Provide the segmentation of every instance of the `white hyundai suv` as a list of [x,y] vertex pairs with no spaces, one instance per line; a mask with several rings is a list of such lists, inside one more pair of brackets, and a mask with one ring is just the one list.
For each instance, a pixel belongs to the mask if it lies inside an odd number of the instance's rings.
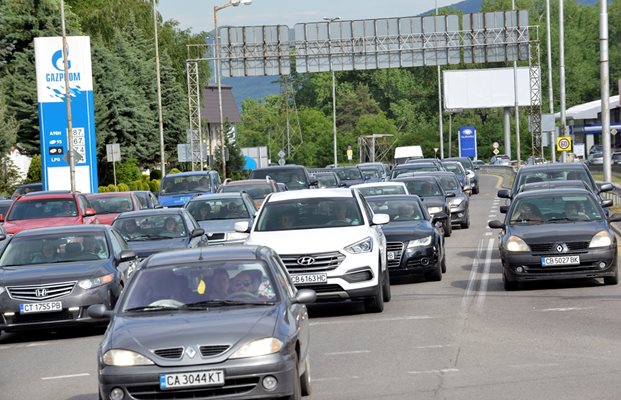
[[385,214],[374,214],[357,189],[336,188],[307,191],[293,191],[273,193],[266,198],[252,227],[246,221],[236,223],[236,231],[250,232],[246,244],[270,246],[279,254],[297,287],[314,289],[319,300],[331,301],[340,300],[363,300],[366,312],[383,312],[384,302],[390,301],[391,293],[386,258],[386,240],[379,225],[389,223],[389,216]]

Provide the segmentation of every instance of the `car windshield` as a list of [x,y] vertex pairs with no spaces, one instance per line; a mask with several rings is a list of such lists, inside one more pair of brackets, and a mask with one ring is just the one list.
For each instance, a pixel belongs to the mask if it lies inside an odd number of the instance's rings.
[[322,174],[315,174],[316,177],[319,183],[320,187],[336,187],[337,185],[337,179],[335,175],[331,173],[326,173]]
[[510,224],[554,223],[602,220],[604,216],[595,202],[591,197],[585,194],[568,194],[564,195],[551,195],[531,196],[522,199],[518,199],[513,203],[509,219]]
[[265,262],[254,260],[215,261],[194,263],[141,269],[133,277],[121,307],[124,312],[132,311],[141,312],[175,309],[182,310],[203,310],[209,307],[222,307],[234,305],[253,304],[251,305],[273,304],[279,297],[274,285],[273,276]]
[[391,222],[419,221],[424,219],[424,214],[420,207],[418,202],[413,200],[378,200],[370,199],[372,200],[367,200],[374,213],[389,214]]
[[132,216],[115,219],[112,226],[117,229],[127,242],[136,241],[166,239],[188,237],[188,232],[180,214],[151,213],[147,216]]
[[275,169],[257,170],[253,171],[251,177],[254,179],[264,179],[269,176],[269,177],[277,182],[284,183],[290,190],[307,189],[309,184],[306,180],[306,175],[302,168],[295,168],[283,169],[273,168]]
[[459,175],[464,175],[465,171],[460,163],[454,162],[455,163],[450,163],[446,162],[448,163],[444,163],[444,167],[449,171]]
[[379,170],[375,169],[374,169],[364,168],[366,169],[361,169],[362,173],[364,176],[364,177],[368,179],[373,178],[381,179],[381,173]]
[[25,220],[47,218],[74,217],[78,215],[78,212],[75,200],[72,198],[56,198],[52,199],[33,199],[26,200],[22,199],[15,203],[10,213],[7,217],[7,221],[20,220]]
[[335,169],[335,171],[338,176],[341,180],[363,180],[363,176],[361,170],[357,168],[337,168],[339,169]]
[[93,195],[88,197],[90,203],[95,210],[97,214],[101,214],[120,213],[133,210],[132,202],[130,196],[111,196]]
[[408,164],[395,169],[394,169],[392,173],[392,178],[397,177],[405,173],[418,172],[422,171],[427,172],[439,171],[439,167],[433,164]]
[[383,185],[381,186],[372,186],[358,187],[358,189],[363,196],[390,195],[407,194],[404,186],[398,185]]
[[0,266],[4,267],[80,261],[87,261],[107,259],[110,255],[105,234],[86,232],[84,233],[70,233],[50,235],[15,237],[9,242],[0,258]]
[[584,169],[558,170],[532,171],[525,171],[517,174],[515,185],[514,183],[514,188],[518,188],[522,185],[528,183],[552,181],[581,180],[588,184],[592,191],[594,188],[591,180]]
[[432,178],[426,179],[416,179],[404,181],[409,193],[419,195],[420,197],[433,196],[442,196],[445,194],[435,178]]
[[248,209],[246,208],[242,199],[238,197],[239,198],[211,199],[206,200],[200,199],[194,200],[187,204],[187,209],[194,218],[198,221],[218,220],[229,219],[244,219],[251,218]]
[[305,198],[286,201],[270,202],[263,205],[264,209],[261,213],[255,231],[271,231],[327,228],[353,226],[358,226],[364,223],[360,209],[355,199],[350,197],[337,197],[335,198]]
[[232,193],[244,191],[254,200],[265,199],[266,196],[272,192],[272,187],[268,184],[238,184],[234,185],[225,185],[221,187],[221,193]]
[[206,175],[199,175],[181,176],[174,174],[166,176],[162,179],[160,193],[164,195],[204,192],[211,192],[210,178]]
[[440,183],[440,184],[445,191],[459,191],[461,187],[459,182],[457,181],[456,177],[450,176],[438,176],[435,178],[437,178]]

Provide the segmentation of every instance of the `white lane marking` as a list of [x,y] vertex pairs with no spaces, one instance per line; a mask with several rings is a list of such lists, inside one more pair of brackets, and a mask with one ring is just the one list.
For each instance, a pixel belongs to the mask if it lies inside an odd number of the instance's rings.
[[490,236],[494,233],[490,231],[491,232],[487,232],[486,231],[485,236]]
[[547,367],[556,367],[561,365],[557,363],[533,363],[531,364],[518,364],[508,365],[508,367],[513,368],[535,368],[542,367],[540,368]]
[[338,381],[350,379],[360,379],[360,377],[358,376],[350,376],[348,377],[339,377],[319,378],[312,378],[312,381],[315,382],[321,382],[334,381]]
[[454,345],[450,344],[448,345],[436,345],[418,346],[414,347],[414,349],[432,349],[441,348],[454,347]]
[[74,378],[79,377],[90,376],[90,373],[80,373],[78,374],[67,375],[48,377],[42,377],[41,380],[48,380],[63,379]]
[[43,342],[39,343],[19,344],[0,346],[0,350],[5,350],[23,348],[37,347],[49,345],[49,343]]
[[483,240],[480,240],[476,255],[473,260],[470,275],[469,273],[468,284],[466,288],[466,291],[462,299],[462,308],[467,307],[469,300],[472,295],[473,285],[474,287],[475,279],[479,265],[479,260],[482,249]]
[[425,315],[420,316],[412,316],[396,317],[388,318],[366,319],[351,320],[333,321],[323,321],[311,322],[309,326],[326,325],[347,324],[368,323],[397,321],[420,320],[439,318]]
[[363,354],[370,353],[370,351],[368,350],[359,350],[355,351],[350,351],[334,352],[324,353],[324,355],[329,356],[341,355],[358,354]]
[[560,312],[573,311],[588,310],[594,308],[592,307],[567,307],[565,308],[550,308],[546,309],[536,310],[534,311],[545,312]]
[[491,263],[491,259],[494,242],[493,238],[489,239],[485,257],[484,266],[479,289],[477,303],[479,307],[482,305],[485,300],[489,278],[490,269]]
[[496,214],[489,214],[488,217],[490,219],[494,219],[496,218]]
[[410,371],[407,373],[412,374],[441,374],[451,372],[459,372],[459,369],[452,368],[449,368],[445,369],[437,369],[433,370],[417,371]]

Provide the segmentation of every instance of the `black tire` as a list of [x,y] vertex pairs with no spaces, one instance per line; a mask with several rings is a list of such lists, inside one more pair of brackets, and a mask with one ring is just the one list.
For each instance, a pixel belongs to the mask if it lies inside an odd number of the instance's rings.
[[614,276],[608,277],[604,277],[604,284],[607,285],[617,285],[618,283],[618,271],[616,268]]
[[452,225],[450,221],[450,214],[444,226],[444,236],[446,237],[450,237],[452,233]]
[[379,313],[383,312],[384,306],[383,282],[379,281],[377,289],[377,293],[373,297],[365,299],[364,304],[365,312],[370,313]]
[[311,382],[310,363],[309,360],[308,355],[307,355],[305,363],[305,371],[300,378],[301,395],[303,396],[307,396],[311,395],[312,391]]
[[429,271],[425,273],[425,277],[427,281],[441,281],[442,279],[442,271],[441,262],[438,262],[435,268],[431,271]]
[[390,302],[391,298],[391,290],[389,274],[388,269],[385,273],[383,286],[383,299],[384,303],[386,303]]
[[285,398],[288,400],[301,400],[302,395],[301,390],[301,381],[299,373],[298,358],[296,354],[295,361],[295,367],[294,367],[292,380],[293,384],[293,393],[289,396]]
[[515,281],[509,280],[504,272],[503,273],[503,283],[505,291],[514,291],[519,289],[519,283]]
[[472,192],[474,194],[479,194],[479,189],[478,185],[476,186],[474,186]]
[[441,263],[441,269],[442,273],[446,273],[447,267],[446,260],[446,256],[444,252],[443,257]]

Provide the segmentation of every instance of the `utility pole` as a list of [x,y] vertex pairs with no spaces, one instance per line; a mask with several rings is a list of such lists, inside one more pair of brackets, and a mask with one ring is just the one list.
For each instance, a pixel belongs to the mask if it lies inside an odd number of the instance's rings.
[[62,47],[64,71],[65,93],[65,98],[67,117],[67,160],[69,165],[70,179],[70,189],[73,193],[76,191],[75,168],[75,163],[73,141],[72,113],[71,106],[71,94],[69,77],[68,54],[64,7],[64,0],[61,0],[61,17],[62,39]]
[[[515,111],[515,118],[516,140],[516,156],[518,168],[521,164],[521,157],[520,134],[519,104],[518,89],[517,61],[513,61],[514,77],[514,89]],[[512,0],[512,10],[515,11],[515,0]]]
[[[559,91],[560,97],[560,135],[563,136],[566,134],[566,109],[565,86],[565,59],[564,44],[564,4],[563,0],[559,0],[559,67],[560,71],[559,76],[560,87]],[[567,162],[567,152],[563,150],[561,162]]]
[[609,70],[608,47],[608,25],[607,0],[600,0],[600,70],[601,92],[601,115],[602,129],[603,161],[603,178],[605,182],[612,182],[611,169],[611,149],[610,126],[609,95]]
[[[438,109],[439,131],[439,136],[440,158],[443,159],[444,157],[444,143],[443,126],[442,103],[442,99],[441,76],[441,70],[440,65],[437,65],[437,72],[438,94]],[[435,15],[438,16],[438,0],[435,0]]]
[[[554,115],[553,83],[552,66],[551,30],[550,15],[550,0],[546,0],[546,31],[547,45],[548,85],[549,107],[549,113]],[[552,163],[556,162],[555,140],[555,134],[553,130],[550,134],[550,155]]]

